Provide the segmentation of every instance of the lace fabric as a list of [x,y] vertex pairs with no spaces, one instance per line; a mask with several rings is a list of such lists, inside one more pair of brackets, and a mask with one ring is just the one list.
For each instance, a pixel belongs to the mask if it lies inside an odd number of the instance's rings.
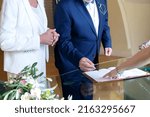
[[148,41],[147,41],[140,45],[139,48],[140,50],[146,48],[150,46],[150,40]]

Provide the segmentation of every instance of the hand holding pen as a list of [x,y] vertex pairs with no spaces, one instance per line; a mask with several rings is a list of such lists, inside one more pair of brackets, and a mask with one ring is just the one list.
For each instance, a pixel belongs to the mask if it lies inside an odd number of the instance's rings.
[[94,63],[92,61],[85,57],[81,58],[81,60],[79,62],[79,66],[82,71],[86,72],[87,71],[91,71],[96,69]]

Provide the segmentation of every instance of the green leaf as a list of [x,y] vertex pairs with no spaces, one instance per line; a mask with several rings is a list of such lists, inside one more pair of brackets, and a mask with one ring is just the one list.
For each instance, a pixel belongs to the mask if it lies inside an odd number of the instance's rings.
[[1,96],[0,94],[0,100],[4,99],[3,98],[2,94]]
[[10,94],[8,99],[10,100],[14,100],[15,99],[17,90],[14,91]]
[[33,62],[33,66],[32,64],[31,68],[36,68],[34,67],[38,64],[37,63],[36,61],[34,64]]
[[[29,83],[28,82],[26,89],[28,90],[32,89],[32,87],[33,85]],[[25,88],[24,86],[23,88]]]
[[42,72],[39,74],[34,76],[33,78],[35,79],[42,76],[44,73]]
[[23,90],[28,92],[31,88],[27,85],[27,86],[20,84],[19,84],[17,88],[17,89],[21,89],[19,88],[23,89]]
[[2,94],[2,97],[4,97],[12,91],[10,90],[6,91],[6,92]]
[[16,89],[9,91],[6,93],[5,94],[7,95],[4,95],[4,99],[2,100],[8,100],[9,99],[9,95],[15,91]]
[[30,69],[29,65],[25,67],[24,68],[21,72],[21,73],[24,72],[28,71]]
[[31,74],[33,78],[34,78],[34,77],[36,74],[36,69],[34,68],[31,69]]
[[7,87],[14,88],[18,86],[20,84],[8,84]]

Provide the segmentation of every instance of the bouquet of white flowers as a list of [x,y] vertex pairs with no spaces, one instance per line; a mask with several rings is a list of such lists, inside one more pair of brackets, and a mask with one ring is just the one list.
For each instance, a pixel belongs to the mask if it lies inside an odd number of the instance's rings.
[[[11,77],[9,81],[5,82],[2,84],[4,89],[2,93],[1,91],[0,97],[1,99],[6,100],[49,100],[62,99],[64,98],[59,98],[59,96],[54,93],[54,91],[57,86],[56,84],[54,87],[42,90],[39,87],[40,84],[38,83],[37,79],[43,75],[43,73],[37,74],[38,69],[36,67],[37,63],[35,63],[31,66],[26,66],[15,78]],[[47,80],[51,82],[52,80],[53,79],[47,78]]]

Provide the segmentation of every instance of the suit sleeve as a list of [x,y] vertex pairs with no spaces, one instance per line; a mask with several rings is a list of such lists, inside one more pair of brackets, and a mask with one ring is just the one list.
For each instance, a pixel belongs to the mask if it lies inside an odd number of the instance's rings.
[[[112,47],[112,43],[110,33],[110,29],[108,25],[108,9],[105,15],[104,14],[105,19],[104,23],[105,21],[104,28],[102,35],[102,43],[104,48],[110,47],[111,49]],[[105,5],[107,10],[107,4],[106,0],[105,0]]]
[[54,22],[55,20],[55,26],[57,31],[60,35],[60,38],[58,42],[57,41],[57,46],[59,50],[64,56],[66,56],[69,61],[73,64],[78,67],[80,59],[84,56],[78,51],[78,49],[74,47],[73,42],[72,44],[73,40],[71,34],[71,27],[72,23],[71,18],[69,15],[69,10],[65,7],[61,6],[61,4],[57,4],[59,5],[56,8],[55,17]]
[[19,13],[19,1],[22,2],[19,0],[3,0],[3,3],[1,13],[0,30],[0,48],[4,51],[26,51],[30,50],[39,49],[40,45],[40,36],[38,35],[30,35],[24,32],[25,33],[19,33],[18,30],[23,30],[23,25],[21,29],[17,29],[18,17],[22,17],[18,15],[22,13]]

